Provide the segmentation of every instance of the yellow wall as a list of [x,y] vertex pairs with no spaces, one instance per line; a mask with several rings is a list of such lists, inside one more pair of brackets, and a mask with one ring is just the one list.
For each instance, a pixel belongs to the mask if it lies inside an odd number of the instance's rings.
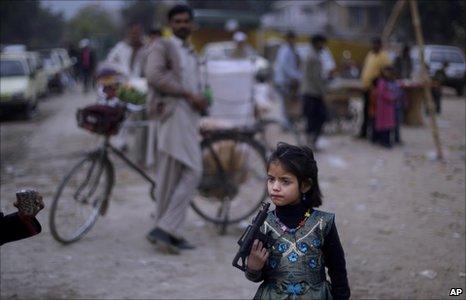
[[[334,39],[329,39],[327,44],[337,64],[340,65],[342,61],[342,54],[344,50],[350,51],[352,59],[360,66],[362,66],[365,57],[371,46],[369,43],[365,43]],[[201,51],[204,45],[211,42],[224,41],[232,40],[232,33],[226,31],[222,28],[200,28],[194,32],[191,40],[197,52]],[[266,31],[250,30],[245,32],[248,36],[248,42],[260,52],[262,51],[261,46],[270,40],[283,38],[283,34],[276,31]],[[297,42],[309,42],[309,37],[305,35],[299,35],[297,38]],[[172,34],[169,29],[166,28],[163,30],[164,36],[168,36]]]

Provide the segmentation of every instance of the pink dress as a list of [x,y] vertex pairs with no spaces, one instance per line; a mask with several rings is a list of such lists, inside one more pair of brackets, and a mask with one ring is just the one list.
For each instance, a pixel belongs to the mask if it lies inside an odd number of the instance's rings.
[[377,100],[376,104],[375,119],[375,131],[382,131],[394,129],[396,125],[395,113],[396,99],[396,82],[390,82],[385,79],[381,78],[377,83],[376,90]]

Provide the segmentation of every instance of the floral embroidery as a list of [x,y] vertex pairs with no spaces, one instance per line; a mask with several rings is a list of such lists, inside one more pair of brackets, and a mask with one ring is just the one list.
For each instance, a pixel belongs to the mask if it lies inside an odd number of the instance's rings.
[[321,240],[317,238],[312,241],[312,245],[317,248],[319,248],[321,245]]
[[278,262],[277,261],[275,258],[271,258],[270,260],[269,258],[269,264],[270,268],[274,269],[278,266]]
[[299,251],[303,252],[301,253],[305,253],[307,252],[309,247],[308,246],[306,243],[302,242],[300,242],[299,244],[298,242],[298,247]]
[[309,266],[314,269],[315,268],[317,267],[317,259],[313,258],[311,258],[309,262]]
[[297,295],[302,293],[303,288],[301,284],[300,283],[296,283],[296,284],[291,283],[287,285],[287,291],[290,295],[291,294]]
[[288,254],[288,257],[287,257],[289,261],[293,263],[297,261],[298,257],[298,254],[296,252],[292,252],[289,256]]
[[284,253],[288,248],[288,245],[284,243],[280,243],[278,246],[278,250],[280,253]]

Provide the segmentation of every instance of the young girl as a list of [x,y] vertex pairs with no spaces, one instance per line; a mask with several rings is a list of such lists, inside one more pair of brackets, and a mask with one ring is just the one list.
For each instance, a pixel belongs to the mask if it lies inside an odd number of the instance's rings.
[[375,120],[373,130],[377,137],[377,141],[383,146],[389,148],[393,146],[392,135],[396,135],[399,142],[400,140],[399,127],[397,114],[397,110],[401,109],[401,90],[395,80],[395,74],[392,66],[387,66],[382,69],[380,78],[377,81],[374,91],[374,96],[376,100],[375,107]]
[[[253,299],[333,299],[348,299],[350,295],[347,277],[344,254],[334,221],[334,214],[328,213],[314,209],[322,204],[322,197],[319,187],[317,175],[318,171],[312,150],[307,147],[300,147],[279,143],[276,150],[272,154],[268,162],[268,174],[267,185],[269,196],[277,208],[269,213],[261,229],[263,233],[271,232],[272,236],[276,241],[271,249],[265,249],[260,241],[256,240],[253,244],[247,263],[246,277],[253,282],[263,281]],[[325,267],[327,268],[331,284],[326,280]]]

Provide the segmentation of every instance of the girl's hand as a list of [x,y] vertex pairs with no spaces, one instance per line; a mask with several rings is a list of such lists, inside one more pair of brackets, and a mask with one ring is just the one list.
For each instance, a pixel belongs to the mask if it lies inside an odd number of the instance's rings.
[[258,271],[262,269],[269,256],[269,255],[268,251],[264,248],[262,242],[256,239],[253,243],[250,254],[249,255],[247,261],[247,268],[251,270],[252,271]]

